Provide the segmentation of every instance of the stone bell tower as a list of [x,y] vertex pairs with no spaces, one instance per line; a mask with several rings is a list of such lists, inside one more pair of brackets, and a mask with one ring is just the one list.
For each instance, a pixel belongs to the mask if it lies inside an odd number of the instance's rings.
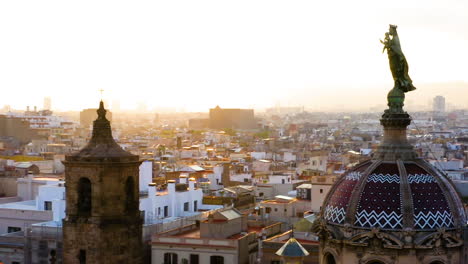
[[123,263],[142,263],[142,222],[139,209],[139,157],[123,150],[113,139],[110,124],[106,117],[106,112],[102,100],[97,111],[99,117],[94,121],[91,140],[83,149],[76,153],[66,156],[64,163],[65,167],[66,193],[66,217],[63,222],[64,264]]

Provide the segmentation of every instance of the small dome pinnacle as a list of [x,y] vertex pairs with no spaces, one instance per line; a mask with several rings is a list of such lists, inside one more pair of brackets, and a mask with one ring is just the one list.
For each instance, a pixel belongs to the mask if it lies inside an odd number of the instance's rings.
[[99,106],[97,110],[98,117],[93,123],[93,127],[91,139],[85,147],[76,153],[73,154],[66,157],[67,160],[78,160],[81,158],[95,158],[99,159],[104,158],[127,158],[134,159],[138,160],[138,156],[132,154],[126,151],[119,146],[115,141],[112,135],[112,132],[110,122],[106,117],[106,111],[104,107],[104,103],[101,99]]
[[106,112],[107,112],[104,107],[104,103],[101,99],[100,103],[98,111],[97,109],[98,118],[99,120],[106,119]]

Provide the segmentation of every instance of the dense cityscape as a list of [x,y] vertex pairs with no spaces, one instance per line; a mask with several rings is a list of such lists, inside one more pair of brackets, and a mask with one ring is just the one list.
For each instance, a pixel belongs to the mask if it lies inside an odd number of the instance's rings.
[[[380,113],[326,113],[308,112],[302,107],[273,107],[259,115],[252,109],[224,109],[219,106],[209,109],[209,113],[143,113],[127,114],[116,109],[104,110],[105,105],[102,101],[99,109],[89,109],[64,115],[55,114],[52,110],[52,98],[46,97],[42,108],[28,107],[23,111],[5,108],[0,116],[0,196],[0,260],[6,264],[29,263],[61,263],[64,256],[63,221],[70,212],[66,205],[71,194],[66,193],[67,180],[67,164],[75,164],[73,157],[89,148],[101,127],[97,122],[103,117],[111,120],[113,137],[125,155],[137,155],[138,192],[139,208],[133,208],[142,223],[140,246],[133,253],[147,263],[281,263],[284,257],[278,254],[293,238],[303,252],[302,263],[319,263],[319,235],[313,231],[313,225],[321,211],[326,196],[342,174],[359,164],[373,158],[383,138]],[[408,128],[408,140],[416,153],[449,178],[465,201],[468,196],[468,110],[447,111],[444,96],[438,96],[433,99],[433,111],[411,113],[413,119]],[[120,201],[125,198],[117,195],[119,181],[114,181],[106,199]],[[122,243],[123,253],[128,253],[127,236],[108,238],[114,243]],[[98,205],[105,208],[106,204],[113,210],[119,209],[112,202]],[[113,150],[106,149],[111,158]],[[75,263],[89,263],[84,260]]]
[[142,1],[94,1],[0,1],[0,86],[3,92],[0,101],[0,264],[457,264],[468,264],[468,37],[468,1],[393,0],[384,4],[369,0],[342,1],[210,0]]

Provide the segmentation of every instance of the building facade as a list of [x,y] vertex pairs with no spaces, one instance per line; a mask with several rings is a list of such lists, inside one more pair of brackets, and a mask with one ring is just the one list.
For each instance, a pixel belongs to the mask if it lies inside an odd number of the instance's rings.
[[254,116],[254,109],[223,109],[218,106],[209,110],[209,127],[213,129],[224,129],[228,128],[233,129],[256,129],[256,124]]
[[[238,211],[234,209],[227,209],[210,214],[206,220],[202,220],[199,224],[194,224],[185,226],[154,235],[152,239],[152,264],[158,264],[162,263],[169,264],[187,263],[200,264],[242,264],[255,263],[257,258],[258,246],[258,236],[257,232],[258,228],[249,228],[246,217]],[[274,230],[279,232],[279,228]]]

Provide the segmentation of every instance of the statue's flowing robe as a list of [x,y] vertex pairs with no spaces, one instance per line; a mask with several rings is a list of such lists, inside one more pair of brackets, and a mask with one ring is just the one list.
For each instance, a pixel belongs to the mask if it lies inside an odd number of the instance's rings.
[[405,92],[411,91],[417,89],[413,85],[411,79],[408,74],[408,64],[404,55],[401,49],[399,40],[398,35],[394,35],[391,41],[391,44],[387,51],[389,59],[390,67],[394,81],[395,81],[395,86]]

